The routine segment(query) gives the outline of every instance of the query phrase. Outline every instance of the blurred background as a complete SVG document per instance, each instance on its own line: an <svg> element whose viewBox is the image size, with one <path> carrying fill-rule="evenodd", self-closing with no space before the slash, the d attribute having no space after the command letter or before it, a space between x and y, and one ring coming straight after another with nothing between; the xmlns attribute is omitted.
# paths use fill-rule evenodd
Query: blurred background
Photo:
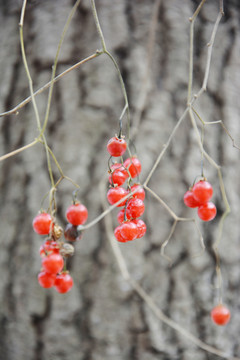
<svg viewBox="0 0 240 360"><path fill-rule="evenodd" d="M62 295L51 289L40 288L37 278L41 265L39 249L43 239L32 231L32 220L41 207L41 202L50 189L50 184L44 147L38 144L33 147L0 163L0 358L6 360L169 360L203 360L220 358L198 348L188 339L157 319L145 303L122 277L107 236L104 219L83 233L83 239L75 244L75 254L68 264L75 285L70 292ZM213 222L203 223L196 218L202 233L206 247L205 251L199 258L193 256L201 251L199 236L192 222L179 222L165 251L173 261L172 267L161 255L161 245L167 239L174 220L149 192L145 201L146 210L143 218L147 225L147 234L141 239L119 245L132 278L138 282L166 315L201 340L233 356L240 357L239 333L240 329L240 267L240 236L239 215L240 171L239 152L220 125L205 126L204 145L206 150L222 168L224 183L232 212L225 221L219 249L223 282L223 302L231 309L232 319L226 327L218 327L211 322L210 311L217 303L215 260L212 245L217 238L219 221L224 209L216 169L204 160L205 174L215 190L213 198L219 213ZM187 100L189 54L189 20L200 1L98 0L96 4L107 47L117 60L126 86L130 106L133 140L143 169L139 180L143 183L186 106ZM114 66L107 56L101 55L68 74L55 84L46 137L65 174L80 185L79 198L88 208L90 222L103 211L99 183L105 178L107 192L108 154L106 150L107 141L118 132L118 119L124 106L121 88ZM205 122L222 120L239 147L240 144L240 71L240 4L238 0L227 0L224 5L225 14L219 26L214 45L207 92L197 100L196 108ZM183 195L201 170L201 153L189 117L186 117L150 181L149 185L179 217L196 217L196 210L184 207ZM26 53L35 91L50 80L52 66L63 27L74 2L69 0L31 0L27 6L24 27ZM17 0L0 1L0 112L7 111L29 96L28 82L22 61L19 40L19 22L22 2ZM96 30L89 0L82 0L70 26L61 50L57 70L58 74L102 47ZM0 118L0 154L5 154L29 143L39 135L31 102L17 114ZM206 1L196 21L194 29L194 63L193 92L197 92L202 85L207 57L207 47L219 10L219 1ZM72 200L73 184L63 180L57 191L57 218L60 225L66 226L65 212ZM42 122L46 109L48 92L44 91L36 100ZM117 209L111 213L113 224L117 225ZM53 165L55 180L60 176ZM126 116L122 130L126 134Z"/></svg>

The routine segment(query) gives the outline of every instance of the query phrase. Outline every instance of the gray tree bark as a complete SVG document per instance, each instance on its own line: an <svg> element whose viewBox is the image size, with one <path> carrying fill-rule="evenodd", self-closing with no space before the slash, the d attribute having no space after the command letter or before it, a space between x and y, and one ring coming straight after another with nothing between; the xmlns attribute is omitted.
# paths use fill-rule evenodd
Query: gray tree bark
<svg viewBox="0 0 240 360"><path fill-rule="evenodd" d="M1 188L0 227L1 231L0 254L0 358L6 360L137 360L175 359L194 360L216 359L220 357L202 350L181 334L158 319L122 276L110 245L103 220L85 232L83 238L75 247L76 252L69 264L74 281L74 288L65 295L58 294L53 289L45 290L38 285L37 276L42 264L38 253L42 240L32 231L32 220L40 208L42 199L50 188L44 148L39 144L1 163L0 184ZM195 254L201 251L199 236L192 222L179 222L166 250L166 255L173 259L172 267L160 254L161 245L168 237L174 219L149 192L145 201L146 209L143 217L148 229L144 238L119 245L132 278L138 282L164 313L194 336L232 356L240 357L239 334L240 329L239 300L240 273L239 268L239 215L240 211L239 192L239 152L220 125L206 126L204 138L205 149L222 168L224 182L232 212L225 221L219 249L223 282L223 302L231 309L232 319L226 327L218 327L211 322L210 312L217 302L215 259L212 247L218 233L220 218L224 210L217 172L205 159L204 164L205 174L213 186L218 215L212 223L199 223L206 247L205 252L195 258ZM123 76L129 98L133 132L137 132L134 142L143 168L140 180L144 181L185 108L187 100L189 54L189 19L200 1L180 0L161 1L159 8L154 1L98 0L96 4L107 46L116 58ZM103 211L99 183L105 175L107 188L107 160L106 142L118 131L118 120L124 104L120 83L113 65L107 56L102 55L68 74L55 84L49 122L46 131L47 140L65 173L80 185L79 197L89 210L89 222ZM225 5L225 15L220 24L215 40L207 92L199 98L195 106L205 121L222 120L239 146L240 142L239 101L240 79L240 44L239 1L228 0ZM200 172L201 154L189 117L185 118L150 181L149 185L179 217L193 217L197 211L184 207L182 196ZM24 26L26 52L35 90L49 81L59 39L73 1L65 0L28 1ZM0 3L0 112L9 110L29 95L28 84L21 56L18 32L21 1L8 0ZM90 0L81 3L68 31L60 54L58 73L101 48L90 7ZM39 135L31 102L16 115L0 118L1 135L0 154L5 154L30 142ZM194 36L194 92L198 91L202 84L207 56L207 46L219 9L218 1L207 1L196 20ZM57 217L62 226L66 225L65 210L71 202L72 184L64 180L56 194L58 208ZM41 118L44 119L47 97L47 90L36 98ZM151 34L154 5L157 10L155 40L151 51ZM115 227L117 210L112 213ZM59 174L54 167L55 180ZM126 133L126 117L123 129Z"/></svg>

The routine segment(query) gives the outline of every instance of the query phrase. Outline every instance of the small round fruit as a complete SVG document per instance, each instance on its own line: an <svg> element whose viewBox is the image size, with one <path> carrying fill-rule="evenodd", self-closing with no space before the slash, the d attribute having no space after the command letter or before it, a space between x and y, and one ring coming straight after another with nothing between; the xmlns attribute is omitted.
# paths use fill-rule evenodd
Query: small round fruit
<svg viewBox="0 0 240 360"><path fill-rule="evenodd" d="M114 170L113 170L112 174L111 172L108 178L111 185L115 185L119 186L123 185L125 181L127 178L126 173L125 173L120 170L116 170L118 169Z"/></svg>
<svg viewBox="0 0 240 360"><path fill-rule="evenodd" d="M140 219L136 219L131 221L133 222L137 225L138 233L137 238L142 238L145 234L147 229L146 225L144 221Z"/></svg>
<svg viewBox="0 0 240 360"><path fill-rule="evenodd" d="M77 226L75 226L69 223L69 224L66 225L64 232L65 239L68 241L74 242L81 239L82 238L82 234L81 232L77 230Z"/></svg>
<svg viewBox="0 0 240 360"><path fill-rule="evenodd" d="M47 213L44 212L39 214L33 219L33 223L32 223L34 231L38 234L41 235L48 235L50 232L50 228L52 221L51 215Z"/></svg>
<svg viewBox="0 0 240 360"><path fill-rule="evenodd" d="M77 203L69 206L66 212L66 217L69 223L70 223L75 226L83 224L87 221L88 215L88 211L86 207L83 204Z"/></svg>
<svg viewBox="0 0 240 360"><path fill-rule="evenodd" d="M128 216L134 218L134 219L139 217L144 213L145 207L144 202L141 200L137 198L131 198L127 204L126 211L128 214Z"/></svg>
<svg viewBox="0 0 240 360"><path fill-rule="evenodd" d="M127 143L126 142L123 138L119 138L116 136L112 138L108 141L107 148L107 150L111 156L116 157L122 156L125 152L127 147Z"/></svg>
<svg viewBox="0 0 240 360"><path fill-rule="evenodd" d="M221 304L218 305L212 309L211 314L212 321L216 324L221 326L225 325L229 322L231 315L229 309L225 306Z"/></svg>
<svg viewBox="0 0 240 360"><path fill-rule="evenodd" d="M120 210L117 216L118 223L121 224L127 220L131 220L131 216L126 212L126 219L124 219L125 208L124 210L124 208Z"/></svg>
<svg viewBox="0 0 240 360"><path fill-rule="evenodd" d="M133 221L126 221L126 222L120 225L120 232L122 236L125 240L130 241L136 239L138 235L138 231L137 226Z"/></svg>
<svg viewBox="0 0 240 360"><path fill-rule="evenodd" d="M139 160L135 157L130 158L126 159L124 163L124 167L127 168L132 178L138 177L137 176L140 174L141 170L141 164Z"/></svg>
<svg viewBox="0 0 240 360"><path fill-rule="evenodd" d="M60 273L62 274L57 275L55 282L55 289L60 293L66 293L71 290L71 289L73 285L73 280L69 273L65 272Z"/></svg>
<svg viewBox="0 0 240 360"><path fill-rule="evenodd" d="M52 274L56 274L60 272L61 272L62 268L63 270L64 262L63 258L60 254L56 253L51 253L43 258L42 261L42 266L45 271Z"/></svg>
<svg viewBox="0 0 240 360"><path fill-rule="evenodd" d="M191 208L195 208L201 205L200 204L195 198L194 199L193 192L191 190L187 191L184 195L184 198L183 199L186 206Z"/></svg>
<svg viewBox="0 0 240 360"><path fill-rule="evenodd" d="M46 271L41 271L38 275L38 281L41 287L42 286L44 288L50 288L54 286L56 278L56 274L47 273Z"/></svg>
<svg viewBox="0 0 240 360"><path fill-rule="evenodd" d="M204 180L201 180L195 184L192 189L193 195L195 199L200 203L198 204L203 204L209 201L211 198L213 194L213 190L211 184L208 182Z"/></svg>
<svg viewBox="0 0 240 360"><path fill-rule="evenodd" d="M204 204L199 206L198 209L198 215L201 220L206 221L210 221L214 219L216 215L217 212L216 207L212 202L208 202Z"/></svg>
<svg viewBox="0 0 240 360"><path fill-rule="evenodd" d="M115 188L110 188L107 193L107 198L109 203L112 205L116 203L126 196L127 196L128 192L128 191L121 187L113 187ZM126 200L117 205L117 207L125 206Z"/></svg>
<svg viewBox="0 0 240 360"><path fill-rule="evenodd" d="M135 198L137 198L143 201L144 201L145 197L145 192L143 188L138 184L135 184L131 186L131 190L132 192L136 190L137 188L137 190L132 196Z"/></svg>
<svg viewBox="0 0 240 360"><path fill-rule="evenodd" d="M114 231L114 234L116 238L119 242L126 242L128 241L124 238L123 237L121 233L121 225L120 225L116 227Z"/></svg>
<svg viewBox="0 0 240 360"><path fill-rule="evenodd" d="M43 257L49 254L50 253L59 253L59 246L57 242L51 240L47 240L40 246L39 250L40 256Z"/></svg>

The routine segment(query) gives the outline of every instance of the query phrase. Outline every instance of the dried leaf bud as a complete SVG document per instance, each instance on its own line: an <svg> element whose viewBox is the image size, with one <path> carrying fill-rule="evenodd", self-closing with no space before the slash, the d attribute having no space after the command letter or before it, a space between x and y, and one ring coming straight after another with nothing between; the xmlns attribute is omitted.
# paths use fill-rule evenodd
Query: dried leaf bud
<svg viewBox="0 0 240 360"><path fill-rule="evenodd" d="M60 249L60 254L64 257L71 257L74 253L74 248L71 244L65 243L64 243Z"/></svg>
<svg viewBox="0 0 240 360"><path fill-rule="evenodd" d="M82 237L82 236L81 232L77 230L77 226L75 226L69 223L68 225L67 223L64 233L64 237L65 235L66 240L73 242L74 242L81 239Z"/></svg>
<svg viewBox="0 0 240 360"><path fill-rule="evenodd" d="M53 228L52 235L55 240L57 240L62 236L63 232L63 231L62 227L57 224L55 224Z"/></svg>

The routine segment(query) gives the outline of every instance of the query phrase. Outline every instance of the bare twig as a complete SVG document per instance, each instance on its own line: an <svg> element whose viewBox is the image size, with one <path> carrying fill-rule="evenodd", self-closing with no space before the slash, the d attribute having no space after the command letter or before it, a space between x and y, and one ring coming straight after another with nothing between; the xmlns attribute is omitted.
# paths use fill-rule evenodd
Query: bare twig
<svg viewBox="0 0 240 360"><path fill-rule="evenodd" d="M101 51L97 51L97 52L82 60L73 65L54 78L54 84L67 74L73 70L77 69L78 68L85 63L97 57L103 53ZM6 116L14 114L17 115L19 110L29 103L32 99L31 100L31 96L27 97L27 98L17 105L12 109L8 111L4 112L0 114L0 117ZM49 88L51 84L51 81L47 83L35 92L34 93L34 97L40 94L45 90Z"/></svg>

